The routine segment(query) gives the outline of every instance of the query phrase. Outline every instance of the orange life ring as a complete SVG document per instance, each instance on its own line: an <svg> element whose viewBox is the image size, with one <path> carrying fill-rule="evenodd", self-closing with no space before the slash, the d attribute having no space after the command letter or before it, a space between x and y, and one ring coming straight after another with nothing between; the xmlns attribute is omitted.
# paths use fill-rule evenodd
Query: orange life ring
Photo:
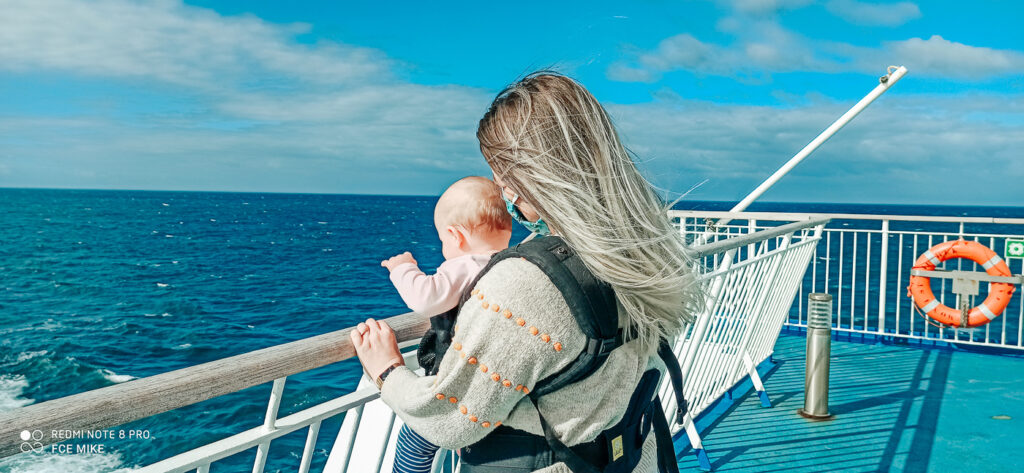
<svg viewBox="0 0 1024 473"><path fill-rule="evenodd" d="M1011 272L1005 262L993 251L980 243L961 239L943 242L934 246L922 254L915 263L913 269L931 271L941 262L954 258L967 258L983 266L987 274L995 276L1012 276ZM930 278L922 276L912 276L909 283L908 294L919 308L931 318L949 326L960 326L961 314L959 310L941 304L935 297L930 287ZM990 282L988 295L983 302L968 312L967 327L976 327L986 324L1000 315L1009 303L1015 289L1014 284Z"/></svg>

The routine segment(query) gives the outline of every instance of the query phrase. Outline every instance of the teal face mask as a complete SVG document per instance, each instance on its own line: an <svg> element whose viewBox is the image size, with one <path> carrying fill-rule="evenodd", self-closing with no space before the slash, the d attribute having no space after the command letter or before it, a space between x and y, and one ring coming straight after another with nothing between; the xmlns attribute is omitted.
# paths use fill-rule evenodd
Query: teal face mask
<svg viewBox="0 0 1024 473"><path fill-rule="evenodd" d="M509 200L505 195L502 191L502 198L505 202L508 213L512 216L512 218L522 225L531 232L545 237L551 233L546 223L540 217L536 222L532 222L526 219L515 205L515 203L519 198L518 193L514 195L512 200Z"/></svg>

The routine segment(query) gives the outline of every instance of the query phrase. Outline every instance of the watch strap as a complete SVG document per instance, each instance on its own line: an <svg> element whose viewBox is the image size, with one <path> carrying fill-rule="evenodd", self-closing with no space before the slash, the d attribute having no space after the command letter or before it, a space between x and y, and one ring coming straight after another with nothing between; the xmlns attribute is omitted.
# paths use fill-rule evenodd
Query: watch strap
<svg viewBox="0 0 1024 473"><path fill-rule="evenodd" d="M396 362L389 367L384 370L375 380L376 385L379 391L382 387L383 383L389 374L396 368L403 365L402 363Z"/></svg>

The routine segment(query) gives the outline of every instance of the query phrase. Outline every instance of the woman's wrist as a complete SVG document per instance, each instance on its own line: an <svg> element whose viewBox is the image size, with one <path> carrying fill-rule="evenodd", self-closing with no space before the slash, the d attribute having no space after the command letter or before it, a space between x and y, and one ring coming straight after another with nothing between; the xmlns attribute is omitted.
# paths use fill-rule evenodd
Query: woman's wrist
<svg viewBox="0 0 1024 473"><path fill-rule="evenodd" d="M373 372L368 373L374 381L378 380L384 372L397 366L405 366L404 360L401 356L390 360L386 363L379 366L375 368Z"/></svg>
<svg viewBox="0 0 1024 473"><path fill-rule="evenodd" d="M381 390L384 382L387 378L395 369L405 365L401 362L397 362L384 369L385 370L373 379L378 389Z"/></svg>

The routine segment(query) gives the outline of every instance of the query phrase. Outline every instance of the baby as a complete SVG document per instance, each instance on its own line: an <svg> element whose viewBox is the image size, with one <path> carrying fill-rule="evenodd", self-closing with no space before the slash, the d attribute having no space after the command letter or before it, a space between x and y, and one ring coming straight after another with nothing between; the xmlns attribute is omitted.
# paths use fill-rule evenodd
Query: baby
<svg viewBox="0 0 1024 473"><path fill-rule="evenodd" d="M454 183L441 196L434 210L434 223L442 244L442 253L445 259L434 275L426 275L418 267L416 261L408 251L381 262L390 272L390 278L403 300L412 311L427 316L438 315L456 307L462 294L495 253L508 247L511 236L511 221L499 187L484 177L466 177ZM393 472L398 473L429 473L437 448L404 424L399 434Z"/></svg>
<svg viewBox="0 0 1024 473"><path fill-rule="evenodd" d="M501 195L501 190L489 179L474 176L461 179L450 186L440 197L434 211L434 222L442 247L442 254L445 260L433 275L425 275L418 267L416 261L408 251L381 262L390 272L390 278L403 300L412 311L428 316L437 315L455 307L460 297L476 275L487 263L493 254L508 247L511 236L511 220Z"/></svg>

